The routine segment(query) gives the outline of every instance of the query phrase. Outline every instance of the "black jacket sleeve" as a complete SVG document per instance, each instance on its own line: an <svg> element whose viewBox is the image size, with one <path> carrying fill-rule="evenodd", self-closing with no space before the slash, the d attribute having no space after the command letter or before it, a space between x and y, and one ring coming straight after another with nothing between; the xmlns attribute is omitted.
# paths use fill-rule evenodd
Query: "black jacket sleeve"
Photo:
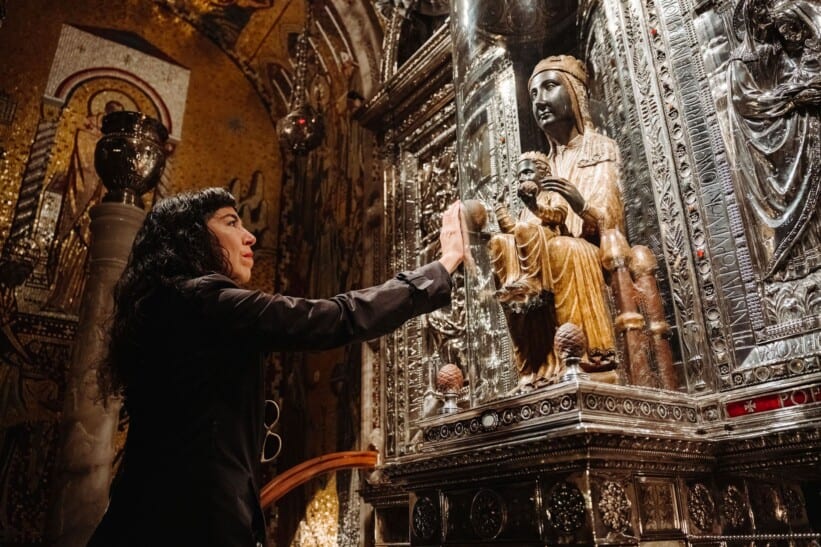
<svg viewBox="0 0 821 547"><path fill-rule="evenodd" d="M394 278L380 285L341 294L328 299L312 299L292 297L239 288L233 281L223 275L213 274L193 279L183 284L182 292L196 303L204 319L220 331L237 337L237 343L251 342L268 351L293 350L320 350L377 337L391 332L412 317L432 311L449 303L452 285L451 277L440 262L436 261L412 271L401 273Z"/></svg>

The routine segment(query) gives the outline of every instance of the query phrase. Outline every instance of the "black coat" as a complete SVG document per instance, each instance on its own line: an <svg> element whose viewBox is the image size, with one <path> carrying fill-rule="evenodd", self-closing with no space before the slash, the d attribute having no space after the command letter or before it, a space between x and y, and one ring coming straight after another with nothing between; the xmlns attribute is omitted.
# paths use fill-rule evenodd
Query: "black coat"
<svg viewBox="0 0 821 547"><path fill-rule="evenodd" d="M144 303L138 350L141 366L126 388L126 408L131 418L123 463L112 487L109 507L88 546L150 545L249 546L264 542L265 526L259 502L261 449L264 438L264 412L263 357L271 351L320 350L369 339L391 332L408 319L446 305L450 302L451 280L445 268L437 261L374 287L342 294L329 299L303 299L243 289L223 275L213 274L188 281L178 290L167 289L155 292Z"/></svg>

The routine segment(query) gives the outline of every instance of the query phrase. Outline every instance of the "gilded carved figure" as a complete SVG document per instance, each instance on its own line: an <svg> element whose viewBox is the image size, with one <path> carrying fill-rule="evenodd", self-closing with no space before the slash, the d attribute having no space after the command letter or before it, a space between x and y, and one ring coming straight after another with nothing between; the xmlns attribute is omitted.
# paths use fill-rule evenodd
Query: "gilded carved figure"
<svg viewBox="0 0 821 547"><path fill-rule="evenodd" d="M588 347L583 359L597 369L609 368L615 363L616 345L598 246L601 234L609 230L623 231L624 220L620 188L620 154L615 141L596 131L592 124L587 101L587 74L581 62L568 55L548 57L539 62L534 69L528 85L534 117L548 141L547 154L525 153L519 165L519 186L517 194L526 206L518 222L513 222L503 206L497 206L497 216L504 234L496 236L491 241L491 254L500 288L498 294L500 302L507 308L514 346L518 346L511 319L523 321L523 313L542 305L553 308L545 319L551 323L543 327L541 335L551 338L557 326L567 323L578 325L586 336ZM549 380L560 372L558 360L548 342L543 362L520 363L520 374L535 374L537 380Z"/></svg>
<svg viewBox="0 0 821 547"><path fill-rule="evenodd" d="M736 9L736 29L740 42L728 64L728 110L731 136L729 148L746 221L752 232L752 250L764 277L772 277L802 247L816 247L820 236L816 211L818 206L821 144L819 109L821 105L821 7L816 0L741 0ZM816 258L815 268L821 264Z"/></svg>
<svg viewBox="0 0 821 547"><path fill-rule="evenodd" d="M542 377L549 377L549 373L542 369L546 366L556 325L552 304L552 286L548 268L545 263L547 241L558 235L567 212L553 206L551 193L541 190L537 183L550 174L547 157L542 152L525 152L520 157L517 167L517 196L526 204L515 221L511 216L507 206L507 185L497 197L494 209L501 232L492 236L489 243L490 257L496 282L500 288L496 295L504 309L512 340L520 387L538 382Z"/></svg>

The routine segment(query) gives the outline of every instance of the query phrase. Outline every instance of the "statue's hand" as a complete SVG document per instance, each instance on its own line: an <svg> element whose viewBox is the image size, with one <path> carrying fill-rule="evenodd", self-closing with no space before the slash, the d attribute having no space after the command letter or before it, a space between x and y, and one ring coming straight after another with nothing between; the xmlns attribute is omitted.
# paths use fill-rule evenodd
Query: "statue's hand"
<svg viewBox="0 0 821 547"><path fill-rule="evenodd" d="M794 104L797 106L813 106L821 103L821 90L814 88L806 88L797 93L793 99Z"/></svg>
<svg viewBox="0 0 821 547"><path fill-rule="evenodd" d="M585 207L586 201L575 186L566 179L554 177L550 177L541 180L541 186L543 190L556 192L560 194L577 214L581 214Z"/></svg>
<svg viewBox="0 0 821 547"><path fill-rule="evenodd" d="M527 207L531 207L535 205L538 192L539 192L539 185L533 181L524 181L517 187L517 195Z"/></svg>

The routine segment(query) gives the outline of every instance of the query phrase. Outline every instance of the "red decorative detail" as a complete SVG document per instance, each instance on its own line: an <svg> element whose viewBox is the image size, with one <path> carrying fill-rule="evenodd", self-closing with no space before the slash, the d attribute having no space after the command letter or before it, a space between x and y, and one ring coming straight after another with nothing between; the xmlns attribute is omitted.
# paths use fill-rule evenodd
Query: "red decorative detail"
<svg viewBox="0 0 821 547"><path fill-rule="evenodd" d="M656 37L658 33L657 29L655 28L651 28L650 30L650 34L654 37Z"/></svg>
<svg viewBox="0 0 821 547"><path fill-rule="evenodd" d="M696 253L698 258L699 259L703 259L705 255L705 253L704 249L699 248Z"/></svg>
<svg viewBox="0 0 821 547"><path fill-rule="evenodd" d="M812 387L792 390L770 394L754 398L728 402L725 406L727 414L731 418L748 415L801 405L821 402L821 386L814 386Z"/></svg>

